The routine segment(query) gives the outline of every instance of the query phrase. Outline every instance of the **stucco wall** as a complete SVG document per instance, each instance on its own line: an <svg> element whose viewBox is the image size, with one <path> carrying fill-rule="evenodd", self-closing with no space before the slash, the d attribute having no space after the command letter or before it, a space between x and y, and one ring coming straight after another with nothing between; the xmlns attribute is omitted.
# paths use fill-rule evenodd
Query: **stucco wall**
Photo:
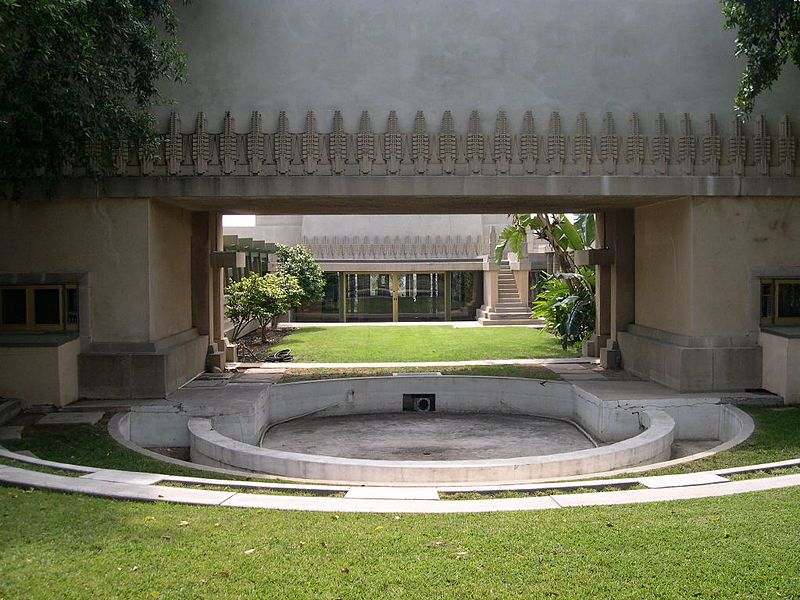
<svg viewBox="0 0 800 600"><path fill-rule="evenodd" d="M763 350L763 369L762 373L763 387L768 390L783 397L785 404L800 404L800 371L797 367L800 363L800 337L787 337L783 335L774 335L762 332L759 337L759 343Z"/></svg>
<svg viewBox="0 0 800 600"><path fill-rule="evenodd" d="M635 277L635 320L637 324L689 336L691 328L692 253L691 200L685 199L640 208L635 210Z"/></svg>
<svg viewBox="0 0 800 600"><path fill-rule="evenodd" d="M188 211L158 202L154 202L150 204L149 225L149 257L150 313L149 334L152 341L172 335L191 328L191 215Z"/></svg>
<svg viewBox="0 0 800 600"><path fill-rule="evenodd" d="M758 296L751 293L756 271L766 269L772 274L791 274L784 270L800 267L800 203L797 198L755 198L721 199L694 199L693 204L694 285L692 294L693 328L695 335L747 335L754 338L758 330Z"/></svg>
<svg viewBox="0 0 800 600"><path fill-rule="evenodd" d="M20 399L25 407L40 404L63 406L78 399L77 358L80 348L80 341L76 339L57 346L15 347L0 347L0 396Z"/></svg>
<svg viewBox="0 0 800 600"><path fill-rule="evenodd" d="M668 202L636 209L636 324L688 336L745 337L755 343L759 329L756 281L759 274L792 275L800 264L800 202L795 198L694 198Z"/></svg>
<svg viewBox="0 0 800 600"><path fill-rule="evenodd" d="M370 110L377 130L383 131L388 110L396 109L402 129L410 130L416 110L425 110L430 127L437 127L443 110L452 109L457 128L464 131L470 110L478 109L492 128L497 109L506 109L516 129L524 111L532 108L540 119L557 109L570 126L579 111L586 111L592 125L599 130L604 111L614 111L619 119L633 111L640 111L645 134L652 130L656 111L674 117L688 110L698 120L713 111L727 123L742 63L733 57L735 33L722 31L723 20L718 0L494 0L339 0L330 3L309 0L206 0L179 7L180 31L188 57L188 84L166 86L165 95L178 103L158 110L163 125L169 110L181 110L184 129L191 132L196 111L207 111L210 129L219 130L224 111L231 110L239 129L246 130L252 109L262 110L265 130L274 130L279 109L287 110L292 130L302 130L306 110L317 110L320 130L329 130L332 109L342 108L346 128L355 129L360 111ZM757 110L774 117L794 106L800 75L795 67L787 65L783 79L757 103Z"/></svg>
<svg viewBox="0 0 800 600"><path fill-rule="evenodd" d="M93 342L141 342L149 340L148 262L147 249L148 227L148 200L81 200L77 201L38 202L29 201L21 202L0 201L0 239L2 243L0 254L0 273L89 273L91 316L90 323L81 322L81 336L90 336Z"/></svg>
<svg viewBox="0 0 800 600"><path fill-rule="evenodd" d="M432 236L456 236L477 238L487 233L493 224L499 234L508 223L508 215L498 214L478 215L351 215L257 216L255 227L225 227L225 233L267 241L289 244L299 244L304 238L340 236L378 237Z"/></svg>

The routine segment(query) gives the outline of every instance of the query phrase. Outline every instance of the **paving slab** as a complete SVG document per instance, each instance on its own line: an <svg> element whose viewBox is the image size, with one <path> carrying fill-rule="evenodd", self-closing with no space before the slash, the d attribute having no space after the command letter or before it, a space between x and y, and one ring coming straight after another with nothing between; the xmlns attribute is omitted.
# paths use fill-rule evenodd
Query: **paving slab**
<svg viewBox="0 0 800 600"><path fill-rule="evenodd" d="M362 499L395 500L401 499L410 500L439 500L438 494L435 488L429 488L415 487L407 488L389 487L365 486L352 488L346 493L345 498L350 499Z"/></svg>
<svg viewBox="0 0 800 600"><path fill-rule="evenodd" d="M41 418L35 425L95 425L102 419L105 413L100 411L95 412L60 412L50 413Z"/></svg>
<svg viewBox="0 0 800 600"><path fill-rule="evenodd" d="M100 470L90 474L81 477L85 479L91 479L112 482L149 485L163 480L163 475L147 473L122 471L121 470Z"/></svg>
<svg viewBox="0 0 800 600"><path fill-rule="evenodd" d="M393 500L273 496L244 493L235 495L222 503L222 506L271 509L355 513L412 514L441 514L514 511L526 510L547 510L560 508L551 497L538 497L510 499L448 501L434 500Z"/></svg>
<svg viewBox="0 0 800 600"><path fill-rule="evenodd" d="M580 494L566 494L551 497L562 507L570 507L632 504L716 497L791 487L800 485L800 475L789 475L714 484L667 488Z"/></svg>
<svg viewBox="0 0 800 600"><path fill-rule="evenodd" d="M122 483L56 475L10 467L5 469L0 469L0 482L21 487L32 487L64 492L79 493L122 500L163 501L189 504L212 505L220 505L234 493L213 491Z"/></svg>
<svg viewBox="0 0 800 600"><path fill-rule="evenodd" d="M9 441L20 440L22 436L23 426L0 426L0 441Z"/></svg>
<svg viewBox="0 0 800 600"><path fill-rule="evenodd" d="M597 373L589 372L582 373L568 372L562 372L558 373L564 381L602 381L606 379L604 376Z"/></svg>
<svg viewBox="0 0 800 600"><path fill-rule="evenodd" d="M631 504L723 496L791 487L800 485L800 475L789 475L715 484L625 491L504 499L468 500L460 501L280 496L225 492L105 481L100 479L67 477L0 465L0 484L73 492L124 500L159 501L192 504L335 512L408 513L462 513L542 510L568 507Z"/></svg>
<svg viewBox="0 0 800 600"><path fill-rule="evenodd" d="M237 374L232 381L234 383L273 383L279 381L285 372L285 369L264 370L260 369L248 369L247 371Z"/></svg>
<svg viewBox="0 0 800 600"><path fill-rule="evenodd" d="M716 474L708 473L691 473L687 474L645 477L638 479L643 486L653 489L703 485L729 482L729 480Z"/></svg>

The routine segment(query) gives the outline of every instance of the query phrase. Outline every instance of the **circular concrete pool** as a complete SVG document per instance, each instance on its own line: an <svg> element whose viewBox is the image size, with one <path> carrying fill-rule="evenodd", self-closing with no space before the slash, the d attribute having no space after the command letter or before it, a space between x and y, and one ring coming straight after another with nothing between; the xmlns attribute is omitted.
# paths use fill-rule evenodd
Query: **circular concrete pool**
<svg viewBox="0 0 800 600"><path fill-rule="evenodd" d="M656 408L607 408L595 398L579 394L570 383L497 377L406 375L400 376L325 380L272 385L247 422L240 417L201 417L188 419L192 461L208 465L230 467L298 479L385 484L421 484L471 482L514 482L597 473L669 459L676 424L668 414Z"/></svg>

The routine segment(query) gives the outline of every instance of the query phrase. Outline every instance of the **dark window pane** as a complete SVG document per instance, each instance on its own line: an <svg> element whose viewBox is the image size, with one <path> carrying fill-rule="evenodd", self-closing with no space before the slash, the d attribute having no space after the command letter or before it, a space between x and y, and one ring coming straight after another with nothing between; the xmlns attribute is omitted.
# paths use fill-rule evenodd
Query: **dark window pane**
<svg viewBox="0 0 800 600"><path fill-rule="evenodd" d="M779 318L800 318L800 282L796 283L778 283L778 313L776 316Z"/></svg>
<svg viewBox="0 0 800 600"><path fill-rule="evenodd" d="M772 317L773 307L773 284L770 282L761 284L761 306L760 315L762 319L768 319Z"/></svg>
<svg viewBox="0 0 800 600"><path fill-rule="evenodd" d="M473 272L453 271L451 275L450 298L450 316L451 320L472 320L476 318L476 311L481 306L483 294L482 283L482 272Z"/></svg>
<svg viewBox="0 0 800 600"><path fill-rule="evenodd" d="M78 290L75 288L66 288L66 323L70 325L77 325L79 316L78 301Z"/></svg>
<svg viewBox="0 0 800 600"><path fill-rule="evenodd" d="M26 291L23 287L16 289L2 289L2 324L7 325L27 325Z"/></svg>
<svg viewBox="0 0 800 600"><path fill-rule="evenodd" d="M60 314L60 299L61 289L34 289L34 313L36 325L57 325L61 323Z"/></svg>
<svg viewBox="0 0 800 600"><path fill-rule="evenodd" d="M326 283L324 298L320 301L302 307L296 311L296 318L298 322L336 322L340 321L340 304L339 300L340 292L340 273L336 272L325 273Z"/></svg>

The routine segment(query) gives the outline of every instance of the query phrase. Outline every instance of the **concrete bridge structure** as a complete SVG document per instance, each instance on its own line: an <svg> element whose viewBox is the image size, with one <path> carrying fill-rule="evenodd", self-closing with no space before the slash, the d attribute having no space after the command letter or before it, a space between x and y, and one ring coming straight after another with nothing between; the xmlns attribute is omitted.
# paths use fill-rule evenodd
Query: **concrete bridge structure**
<svg viewBox="0 0 800 600"><path fill-rule="evenodd" d="M588 351L613 364L681 391L720 391L765 388L800 403L798 374L800 305L800 182L797 171L797 97L800 74L790 66L747 121L735 118L731 107L742 63L733 57L733 33L724 31L717 1L683 0L667 3L567 0L382 2L350 0L340 2L217 0L178 9L190 71L185 85L164 85L164 95L175 100L155 110L162 141L155 148L115 148L114 175L97 181L69 164L50 199L32 183L22 202L0 201L2 315L0 395L22 398L28 404L66 404L80 397L162 398L204 369L208 354L222 360L222 267L232 258L223 252L222 214L464 214L548 211L598 213L598 249L583 258L598 269L598 331Z"/></svg>

